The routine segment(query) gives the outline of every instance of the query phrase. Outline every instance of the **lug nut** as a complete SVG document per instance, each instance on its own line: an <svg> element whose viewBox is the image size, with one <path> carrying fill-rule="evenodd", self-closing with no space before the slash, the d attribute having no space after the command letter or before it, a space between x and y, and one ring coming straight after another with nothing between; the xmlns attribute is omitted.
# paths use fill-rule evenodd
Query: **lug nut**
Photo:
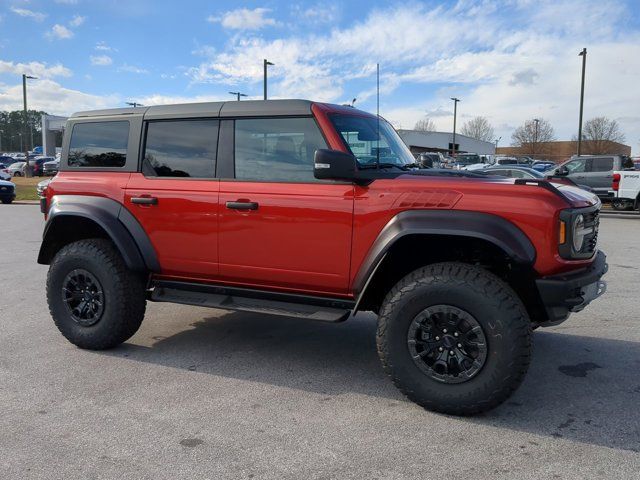
<svg viewBox="0 0 640 480"><path fill-rule="evenodd" d="M462 348L462 344L458 343L457 346L458 348Z"/></svg>
<svg viewBox="0 0 640 480"><path fill-rule="evenodd" d="M454 355L455 353L452 349L449 353L450 355Z"/></svg>
<svg viewBox="0 0 640 480"><path fill-rule="evenodd" d="M459 336L459 333L458 332L454 332L454 336L457 337Z"/></svg>
<svg viewBox="0 0 640 480"><path fill-rule="evenodd" d="M443 333L447 334L445 333L447 333L447 329L445 329L447 328L443 329Z"/></svg>
<svg viewBox="0 0 640 480"><path fill-rule="evenodd" d="M438 349L441 353L443 351L443 347L439 347Z"/></svg>
<svg viewBox="0 0 640 480"><path fill-rule="evenodd" d="M437 335L435 338L436 341L439 341L440 339L439 335L438 337Z"/></svg>

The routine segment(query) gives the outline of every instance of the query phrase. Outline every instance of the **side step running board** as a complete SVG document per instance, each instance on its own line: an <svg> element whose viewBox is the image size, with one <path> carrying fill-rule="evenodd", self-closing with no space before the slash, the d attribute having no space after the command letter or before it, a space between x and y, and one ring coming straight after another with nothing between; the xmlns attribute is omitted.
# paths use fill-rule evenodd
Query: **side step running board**
<svg viewBox="0 0 640 480"><path fill-rule="evenodd" d="M219 287L178 282L157 282L153 287L150 297L150 301L161 302L166 302L231 310L236 310L330 322L340 322L345 320L349 317L352 302L347 301L326 299L319 297L308 297L242 289Z"/></svg>

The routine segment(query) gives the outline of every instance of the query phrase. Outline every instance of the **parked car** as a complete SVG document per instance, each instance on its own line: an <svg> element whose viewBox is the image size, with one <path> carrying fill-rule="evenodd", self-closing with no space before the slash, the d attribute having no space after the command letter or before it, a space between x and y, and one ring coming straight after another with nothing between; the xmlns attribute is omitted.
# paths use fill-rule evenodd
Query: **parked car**
<svg viewBox="0 0 640 480"><path fill-rule="evenodd" d="M0 163L4 166L1 168L5 168L16 162L16 160L12 157L8 155L0 155Z"/></svg>
<svg viewBox="0 0 640 480"><path fill-rule="evenodd" d="M537 171L542 172L555 168L558 165L554 162L548 161L534 161L530 168L532 168Z"/></svg>
<svg viewBox="0 0 640 480"><path fill-rule="evenodd" d="M55 161L55 157L49 157L39 156L34 159L29 161L31 168L31 172L33 176L43 176L44 172L43 168L45 162Z"/></svg>
<svg viewBox="0 0 640 480"><path fill-rule="evenodd" d="M591 193L595 193L591 187L585 185L577 184L569 179L564 177L556 178L551 178L548 176L529 167L518 165L507 165L503 166L496 166L490 167L480 172L487 175L494 175L512 178L534 179L539 180L561 180L567 182Z"/></svg>
<svg viewBox="0 0 640 480"><path fill-rule="evenodd" d="M16 162L9 166L7 170L8 170L12 177L23 176L24 176L25 172L25 170L26 162L22 161L18 161L20 162Z"/></svg>
<svg viewBox="0 0 640 480"><path fill-rule="evenodd" d="M612 200L612 207L617 210L631 210L635 209L640 211L640 171L636 170L615 171L613 175L612 189L614 197Z"/></svg>
<svg viewBox="0 0 640 480"><path fill-rule="evenodd" d="M481 164L481 160L479 155L474 153L463 153L457 154L454 158L454 162L452 165L453 168L458 169L462 169L471 165L476 164Z"/></svg>
<svg viewBox="0 0 640 480"><path fill-rule="evenodd" d="M442 168L442 162L439 154L435 152L425 152L418 155L416 162L421 168Z"/></svg>
<svg viewBox="0 0 640 480"><path fill-rule="evenodd" d="M611 188L614 171L629 169L634 169L634 165L629 157L617 155L597 155L593 156L576 156L552 170L546 172L554 175L565 176L577 183L587 185L594 189L597 195L603 199L610 199L614 196Z"/></svg>
<svg viewBox="0 0 640 480"><path fill-rule="evenodd" d="M4 168L0 168L0 180L4 180L6 181L11 180L12 176L7 167Z"/></svg>
<svg viewBox="0 0 640 480"><path fill-rule="evenodd" d="M41 198L44 198L46 189L51 181L51 179L45 179L38 183L36 187L36 191L37 195Z"/></svg>
<svg viewBox="0 0 640 480"><path fill-rule="evenodd" d="M9 181L0 180L0 201L4 204L8 204L12 203L16 196L15 191L15 184Z"/></svg>
<svg viewBox="0 0 640 480"><path fill-rule="evenodd" d="M563 183L501 181L471 172L412 168L415 159L392 126L381 117L348 107L300 100L272 100L143 107L122 115L122 109L83 112L67 119L60 171L46 187L41 207L46 219L38 263L50 265L45 293L55 325L69 341L82 348L101 350L117 346L135 334L143 319L147 301L179 303L331 322L345 321L361 310L378 313L377 348L385 371L409 398L426 408L451 414L477 414L504 402L522 381L531 358L532 328L558 324L605 292L606 255L596 246L600 203L597 196Z"/></svg>
<svg viewBox="0 0 640 480"><path fill-rule="evenodd" d="M43 165L43 174L48 176L52 176L56 174L57 174L59 167L60 160L58 159L53 159L55 160L46 161Z"/></svg>

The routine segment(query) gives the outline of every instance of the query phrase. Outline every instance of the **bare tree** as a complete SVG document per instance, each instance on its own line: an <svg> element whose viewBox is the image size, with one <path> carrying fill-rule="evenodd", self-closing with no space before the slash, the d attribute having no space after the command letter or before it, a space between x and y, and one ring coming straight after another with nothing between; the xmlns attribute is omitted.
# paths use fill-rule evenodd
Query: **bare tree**
<svg viewBox="0 0 640 480"><path fill-rule="evenodd" d="M532 119L526 121L523 125L517 128L512 135L512 145L521 148L522 153L531 154L537 154L544 153L547 149L546 143L555 140L555 135L554 130L550 123L544 119Z"/></svg>
<svg viewBox="0 0 640 480"><path fill-rule="evenodd" d="M495 139L494 129L486 117L478 116L464 123L460 131L462 134L479 140L493 143Z"/></svg>
<svg viewBox="0 0 640 480"><path fill-rule="evenodd" d="M586 122L583 128L583 137L585 153L597 155L602 154L611 153L611 142L622 143L625 141L625 136L621 130L619 123L615 120L602 116L593 118Z"/></svg>
<svg viewBox="0 0 640 480"><path fill-rule="evenodd" d="M436 127L434 122L430 118L426 117L422 119L418 121L417 121L414 127L414 130L418 131L427 132L431 132L436 130Z"/></svg>

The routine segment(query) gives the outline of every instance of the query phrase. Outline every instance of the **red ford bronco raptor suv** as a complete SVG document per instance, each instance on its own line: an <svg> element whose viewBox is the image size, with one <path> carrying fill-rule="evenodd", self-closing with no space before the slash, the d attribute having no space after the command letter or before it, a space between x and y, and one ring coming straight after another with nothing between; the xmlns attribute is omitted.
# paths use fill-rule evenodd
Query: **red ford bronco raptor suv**
<svg viewBox="0 0 640 480"><path fill-rule="evenodd" d="M274 100L143 107L76 113L67 122L59 173L50 183L40 204L47 220L37 262L49 265L47 297L52 317L64 337L83 349L109 349L127 340L140 328L147 300L263 313L340 323L361 310L378 314L377 347L384 369L404 394L427 409L454 414L473 414L493 408L505 400L520 384L529 364L533 328L557 324L605 292L606 256L597 249L599 198L561 181L517 180L477 175L471 172L416 168L415 159L386 120L353 108L298 100Z"/></svg>

